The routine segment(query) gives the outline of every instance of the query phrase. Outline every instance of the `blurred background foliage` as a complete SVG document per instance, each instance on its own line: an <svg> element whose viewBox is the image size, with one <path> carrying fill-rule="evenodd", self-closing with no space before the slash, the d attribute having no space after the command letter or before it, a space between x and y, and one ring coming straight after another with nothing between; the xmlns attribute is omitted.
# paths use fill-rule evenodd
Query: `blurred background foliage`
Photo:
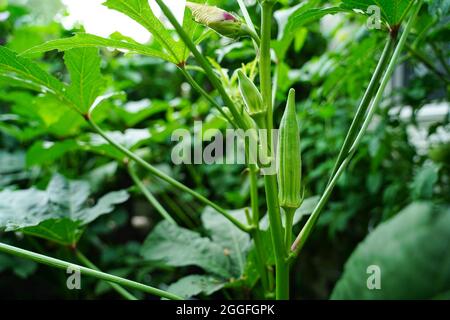
<svg viewBox="0 0 450 320"><path fill-rule="evenodd" d="M450 203L449 80L449 17L444 4L438 6L432 1L423 8L398 72L378 114L349 168L340 181L316 229L293 269L293 298L323 299L328 298L349 256L358 244L369 232L413 201L428 200L438 203ZM135 188L122 163L122 156L93 134L80 117L69 110L62 112L53 107L60 101L28 91L19 91L4 85L7 80L0 78L0 189L14 188L44 187L56 171L69 178L88 180L95 194L127 188L133 197L112 213L97 220L87 229L79 245L103 270L156 286L170 284L182 276L196 271L196 267L166 268L142 260L139 254L141 243L161 218ZM276 95L276 108L283 105L289 88L294 87L298 93L298 112L302 133L303 169L307 196L318 195L323 191L348 128L383 46L384 32L366 29L364 17L337 14L307 25L296 33L293 41L276 67L279 89ZM204 119L203 127L225 129L227 124L186 82L174 66L156 59L102 49L102 70L111 91L124 92L113 100L102 104L96 114L96 120L115 134L125 144L174 177L228 208L241 208L249 203L249 188L244 166L198 165L172 166L170 156L173 145L169 135L177 128L192 129L194 121ZM59 0L0 0L0 44L19 52L51 39L66 37L83 28L80 24L66 30L60 22L66 10ZM0 298L116 298L115 293L106 285L91 279L83 279L83 286L92 290L65 290L66 274L0 253ZM201 230L201 206L188 196L139 172L147 185L169 212L174 213L180 225ZM233 42L213 35L202 44L204 54L218 61L225 73L255 59L251 41ZM70 249L17 233L9 234L0 232L3 241L70 260L74 257ZM62 80L68 77L60 52L52 51L32 57L43 67ZM280 1L274 23L274 39L288 15L285 9L299 1ZM249 293L230 289L216 293L213 297L247 298ZM226 10L240 12L235 0L215 1ZM260 12L254 1L246 1L254 22L258 21ZM194 76L208 91L212 90L204 75L198 71ZM444 112L433 114L428 106L444 104ZM340 1L314 1L318 7L326 7ZM281 111L275 113L278 122L281 117Z"/></svg>

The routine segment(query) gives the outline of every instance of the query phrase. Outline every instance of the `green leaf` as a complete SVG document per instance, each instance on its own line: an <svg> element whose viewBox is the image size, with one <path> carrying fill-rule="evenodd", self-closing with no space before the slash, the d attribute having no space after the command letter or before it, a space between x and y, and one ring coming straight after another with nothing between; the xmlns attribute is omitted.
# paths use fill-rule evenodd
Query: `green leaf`
<svg viewBox="0 0 450 320"><path fill-rule="evenodd" d="M224 252L230 257L231 263L231 268L233 276L237 278L241 277L243 275L245 267L247 254L251 244L249 235L238 228L223 216L219 214L213 209L209 207L206 207L201 216L203 225L208 232L213 242L221 246ZM246 218L244 209L232 211L228 212L242 222L246 224Z"/></svg>
<svg viewBox="0 0 450 320"><path fill-rule="evenodd" d="M82 231L81 227L91 222L101 215L112 212L115 205L125 202L129 197L126 191L111 192L99 199L95 205L90 205L91 199L89 183L85 181L69 180L60 175L55 175L49 183L46 190L39 190L35 188L20 190L5 190L0 192L0 228L4 228L8 231L21 231L66 245L70 245L77 241Z"/></svg>
<svg viewBox="0 0 450 320"><path fill-rule="evenodd" d="M4 254L0 254L0 273L9 270L13 272L14 274L20 278L25 279L32 275L36 270L38 266L36 262Z"/></svg>
<svg viewBox="0 0 450 320"><path fill-rule="evenodd" d="M130 38L121 35L117 33L111 35L111 38L105 38L90 34L84 33L76 33L73 37L54 40L49 41L43 44L31 48L20 54L23 56L27 56L32 54L45 52L53 50L64 51L76 48L84 48L88 47L101 48L101 47L128 50L134 54L139 54L147 56L160 58L170 62L171 60L167 54L139 43Z"/></svg>
<svg viewBox="0 0 450 320"><path fill-rule="evenodd" d="M405 16L413 1L409 0L343 0L341 7L347 9L353 10L355 9L363 11L366 14L370 6L375 6L379 7L381 11L382 19L385 22L391 27L400 25Z"/></svg>
<svg viewBox="0 0 450 320"><path fill-rule="evenodd" d="M18 86L21 82L25 88L37 90L43 92L49 92L56 95L63 96L65 88L64 84L40 68L37 64L30 60L19 56L14 52L0 45L0 77L4 77L12 79L14 85Z"/></svg>
<svg viewBox="0 0 450 320"><path fill-rule="evenodd" d="M225 283L224 281L211 276L203 275L190 275L180 279L176 282L170 285L166 290L170 292L178 295L186 299L196 296L200 294L204 294L208 296L221 289L222 289Z"/></svg>
<svg viewBox="0 0 450 320"><path fill-rule="evenodd" d="M448 14L450 10L450 0L425 0L428 4L429 13L433 16L444 16Z"/></svg>
<svg viewBox="0 0 450 320"><path fill-rule="evenodd" d="M162 221L154 228L145 241L141 250L141 254L146 260L160 262L167 266L177 267L188 266L197 266L211 273L224 278L229 278L233 275L230 270L230 259L221 246L213 242L208 238L203 238L197 233L177 226L167 221Z"/></svg>
<svg viewBox="0 0 450 320"><path fill-rule="evenodd" d="M417 173L414 178L411 184L412 194L415 200L428 200L432 198L434 192L434 188L439 178L438 172L440 167L432 163L424 165Z"/></svg>
<svg viewBox="0 0 450 320"><path fill-rule="evenodd" d="M340 12L347 11L346 9L338 7L322 8L316 8L318 1L310 1L308 2L303 2L291 8L287 9L279 10L274 14L277 21L279 30L277 40L272 44L278 56L282 60L284 56L298 31L305 26L320 19L329 14L334 14Z"/></svg>
<svg viewBox="0 0 450 320"><path fill-rule="evenodd" d="M64 60L70 74L71 82L70 86L68 87L66 95L74 104L78 106L78 110L85 114L93 104L96 99L102 92L105 86L105 82L101 74L100 69L101 60L97 48L77 48L66 51L64 56Z"/></svg>
<svg viewBox="0 0 450 320"><path fill-rule="evenodd" d="M344 272L333 291L331 299L429 299L440 295L450 290L450 257L448 253L450 241L450 207L437 206L427 202L417 202L408 206L394 217L377 227L357 248L346 263ZM369 290L367 285L371 274L367 274L368 266L377 266L381 272L380 284L381 289Z"/></svg>
<svg viewBox="0 0 450 320"><path fill-rule="evenodd" d="M0 150L0 173L1 175L14 172L20 171L25 169L25 159L24 154L22 151L18 151L10 153Z"/></svg>
<svg viewBox="0 0 450 320"><path fill-rule="evenodd" d="M116 108L116 110L121 119L125 122L128 127L132 127L144 120L156 114L165 112L170 108L170 104L167 102L159 100L153 100L146 99L138 101L130 101L126 103L121 106Z"/></svg>
<svg viewBox="0 0 450 320"><path fill-rule="evenodd" d="M155 16L150 7L148 0L108 0L102 5L125 14L143 26L150 32L151 32L154 38L162 47L166 49L169 55L170 61L176 64L185 60L176 51L178 44L171 36L170 32L166 29L159 19Z"/></svg>
<svg viewBox="0 0 450 320"><path fill-rule="evenodd" d="M27 166L30 167L36 165L41 165L50 164L61 157L68 152L79 149L78 144L73 140L68 140L56 143L49 141L37 141L27 150L26 159Z"/></svg>

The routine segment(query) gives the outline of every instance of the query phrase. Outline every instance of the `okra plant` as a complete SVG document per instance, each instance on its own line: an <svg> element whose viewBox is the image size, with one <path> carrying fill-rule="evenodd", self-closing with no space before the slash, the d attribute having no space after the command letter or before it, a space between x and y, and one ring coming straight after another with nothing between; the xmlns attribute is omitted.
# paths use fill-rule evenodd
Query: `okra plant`
<svg viewBox="0 0 450 320"><path fill-rule="evenodd" d="M89 187L79 181L70 181L60 175L55 175L45 190L5 190L0 192L0 226L7 231L22 231L26 236L43 238L74 250L79 265L0 242L0 251L60 269L77 268L84 275L107 281L124 299L137 299L130 290L143 292L167 299L185 299L200 293L211 294L222 289L244 287L254 291L253 298L290 299L292 276L303 277L292 273L291 267L307 242L339 179L348 167L379 107L388 84L402 57L402 53L413 41L411 33L423 4L422 0L362 1L344 0L335 6L319 7L317 1L294 1L285 24L278 29L279 38L274 38L274 12L279 6L278 0L258 0L253 16L260 16L260 21L253 21L244 0L237 0L236 12L229 12L205 0L187 1L183 20L179 22L164 0L155 0L164 20L158 18L147 0L107 0L104 5L133 19L153 35L152 45L145 45L119 35L104 38L86 33L78 33L71 37L48 41L18 54L4 46L0 47L0 78L8 80L9 85L56 98L55 115L63 117L65 112L76 113L97 137L107 142L109 148L105 156L110 156L126 169L135 185L161 216L162 220L151 232L142 247L142 259L161 263L172 267L197 266L205 271L206 275L191 275L166 288L156 288L99 270L82 252L77 245L86 225L128 199L128 191L112 192L100 198L94 206L88 204ZM195 91L207 101L212 112L226 120L230 128L251 132L245 141L246 168L250 189L250 200L246 208L237 211L225 208L193 188L178 181L159 167L146 161L146 152L139 152L102 128L98 118L99 110L121 93L108 91L108 86L101 74L99 48L111 48L137 55L151 57L175 67ZM361 100L329 176L328 183L319 197L305 197L305 181L302 177L302 139L295 90L291 89L286 100L279 104L277 98L279 67L300 29L331 14L344 16L346 20L362 14L380 27L369 32L385 34L385 45L366 91L359 93ZM203 225L210 234L210 239L178 225L183 215L174 216L156 198L139 176L145 170L158 180L206 207L202 217ZM202 42L211 37L235 43L251 40L254 59L234 70L223 70L218 61L202 53ZM33 57L53 50L63 52L65 65L70 75L70 83L64 82L40 67ZM194 76L203 73L212 87L201 85ZM297 234L293 234L304 215L310 215ZM379 16L369 13L374 6L379 9ZM82 198L72 198L80 192Z"/></svg>

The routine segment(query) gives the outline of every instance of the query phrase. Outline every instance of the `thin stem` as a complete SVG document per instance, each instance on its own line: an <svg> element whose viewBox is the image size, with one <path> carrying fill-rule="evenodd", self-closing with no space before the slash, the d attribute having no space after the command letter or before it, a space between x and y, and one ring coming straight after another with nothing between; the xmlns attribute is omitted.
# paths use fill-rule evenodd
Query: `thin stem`
<svg viewBox="0 0 450 320"><path fill-rule="evenodd" d="M140 190L145 197L161 215L163 218L174 224L176 224L176 222L158 201L150 191L143 183L139 178L132 164L128 164L128 171L130 176L135 184Z"/></svg>
<svg viewBox="0 0 450 320"><path fill-rule="evenodd" d="M133 281L96 270L78 265L58 259L9 245L0 242L0 251L9 254L30 260L53 267L65 270L72 268L78 270L82 274L110 282L111 282L138 290L154 295L172 300L182 300L183 298L171 293L149 286Z"/></svg>
<svg viewBox="0 0 450 320"><path fill-rule="evenodd" d="M216 88L220 94L225 104L230 110L233 116L240 128L245 129L249 129L248 127L242 119L238 108L232 100L228 94L209 63L205 57L200 53L195 44L191 39L177 20L171 11L167 6L162 0L156 0L157 4L161 9L164 14L173 26L175 30L181 39L191 51L200 66L204 69L205 73L212 84Z"/></svg>
<svg viewBox="0 0 450 320"><path fill-rule="evenodd" d="M257 34L255 27L246 7L245 3L241 0L237 0L238 3L244 17L247 27L248 28L252 38L254 40L255 50L257 51L260 44L260 39Z"/></svg>
<svg viewBox="0 0 450 320"><path fill-rule="evenodd" d="M245 225L231 215L224 209L215 203L171 177L162 172L147 162L137 155L113 140L88 116L86 119L95 131L113 146L118 150L140 165L154 175L159 178L165 181L171 185L189 194L206 205L210 206L220 213L234 224L240 229L246 232L250 232L251 227Z"/></svg>
<svg viewBox="0 0 450 320"><path fill-rule="evenodd" d="M181 72L185 77L188 82L196 91L207 99L221 114L227 121L233 125L233 127L237 128L237 126L231 118L225 113L220 105L201 87L184 67L180 67L179 69Z"/></svg>
<svg viewBox="0 0 450 320"><path fill-rule="evenodd" d="M436 74L439 78L447 83L449 82L449 81L441 71L421 52L417 50L413 47L407 44L406 43L406 47L408 51L409 51L411 55L422 63L431 71Z"/></svg>
<svg viewBox="0 0 450 320"><path fill-rule="evenodd" d="M442 51L437 45L436 43L432 42L430 44L435 54L441 63L441 64L446 71L447 74L450 75L450 68Z"/></svg>
<svg viewBox="0 0 450 320"><path fill-rule="evenodd" d="M192 222L190 218L179 206L170 196L165 193L161 195L163 200L167 205L177 216L188 228L195 229L196 227L194 223L195 222Z"/></svg>
<svg viewBox="0 0 450 320"><path fill-rule="evenodd" d="M260 56L260 86L263 102L267 109L266 119L266 123L268 135L268 141L269 147L271 150L272 143L271 134L271 130L273 127L273 119L272 96L271 60L271 33L272 19L273 3L265 1L262 5L261 37Z"/></svg>
<svg viewBox="0 0 450 320"><path fill-rule="evenodd" d="M121 286L119 284L112 282L108 282L109 285L124 298L128 300L138 300L138 298L136 297ZM76 255L79 261L85 265L85 266L97 271L101 270L91 262L81 251L77 250L76 251Z"/></svg>
<svg viewBox="0 0 450 320"><path fill-rule="evenodd" d="M353 143L349 153L344 160L330 182L310 217L291 247L292 254L291 252L290 260L297 256L311 233L315 225L322 210L330 196L340 176L344 172L362 140L373 117L382 99L386 87L394 71L411 29L423 3L422 0L419 0L416 5L402 35L390 60L389 64L381 82L381 84L368 111L364 122L360 130Z"/></svg>
<svg viewBox="0 0 450 320"><path fill-rule="evenodd" d="M366 90L358 108L354 118L341 148L330 178L329 183L335 174L343 161L348 154L350 148L363 121L368 108L376 91L379 87L381 78L391 57L395 43L395 39L389 36L387 42L368 87Z"/></svg>

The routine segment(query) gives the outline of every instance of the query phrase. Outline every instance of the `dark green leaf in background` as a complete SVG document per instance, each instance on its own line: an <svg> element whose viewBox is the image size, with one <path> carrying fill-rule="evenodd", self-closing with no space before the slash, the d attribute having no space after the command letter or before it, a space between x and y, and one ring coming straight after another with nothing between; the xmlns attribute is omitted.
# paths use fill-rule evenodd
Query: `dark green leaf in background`
<svg viewBox="0 0 450 320"><path fill-rule="evenodd" d="M45 191L34 188L22 190L11 190L7 189L0 192L0 227L10 231L18 230L48 239L65 245L74 244L81 234L81 226L88 224L101 215L112 212L115 205L125 202L129 197L126 191L111 192L102 197L93 205L89 183L85 181L68 180L60 175L55 175L49 183Z"/></svg>
<svg viewBox="0 0 450 320"><path fill-rule="evenodd" d="M395 216L375 229L356 249L345 265L345 269L332 294L331 299L431 299L450 291L450 208L439 206L426 202L418 202L410 205ZM370 274L367 273L368 267L373 265L378 267L381 272L381 288L369 290L367 283Z"/></svg>

